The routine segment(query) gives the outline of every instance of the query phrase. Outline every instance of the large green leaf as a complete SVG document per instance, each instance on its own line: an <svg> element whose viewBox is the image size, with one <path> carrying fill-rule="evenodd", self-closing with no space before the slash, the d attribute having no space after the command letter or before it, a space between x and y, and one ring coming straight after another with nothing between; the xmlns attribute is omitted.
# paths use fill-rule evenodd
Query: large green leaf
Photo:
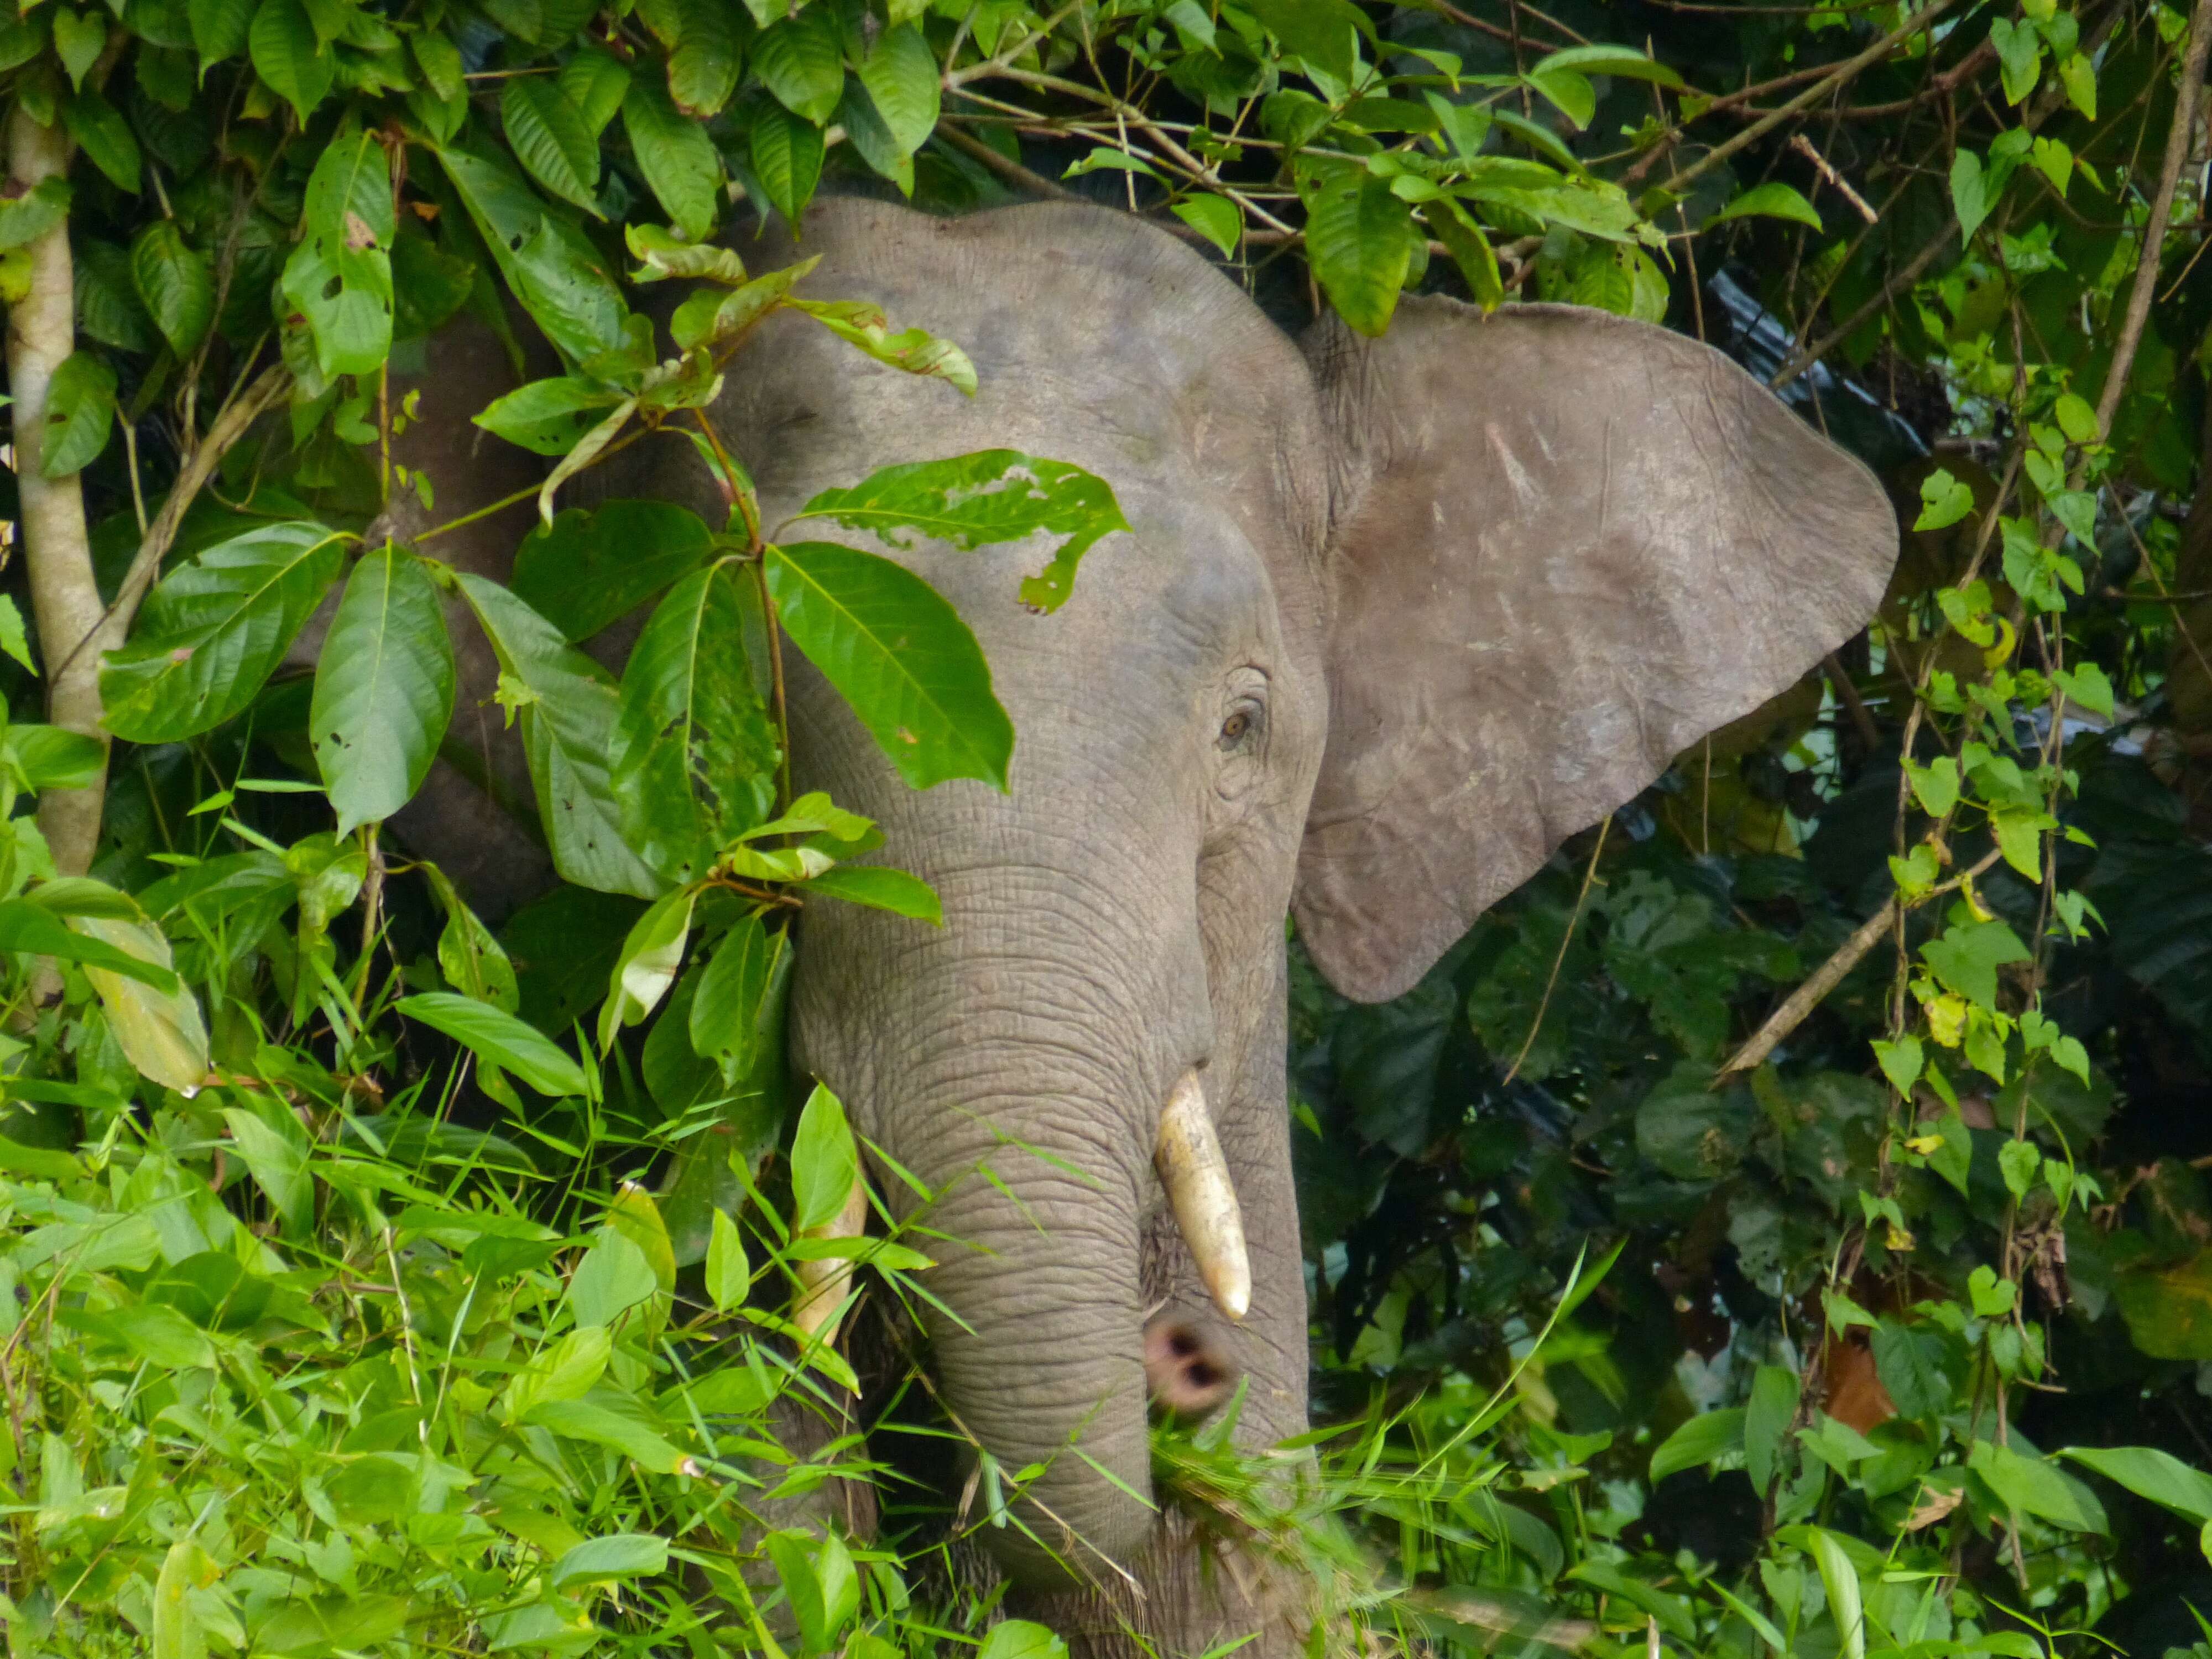
<svg viewBox="0 0 2212 1659"><path fill-rule="evenodd" d="M773 24L758 35L752 50L753 66L762 82L787 109L819 126L827 122L838 106L845 79L842 40L833 6L812 6Z"/></svg>
<svg viewBox="0 0 2212 1659"><path fill-rule="evenodd" d="M483 9L503 28L535 46L550 46L561 45L580 30L596 9L596 0L487 0Z"/></svg>
<svg viewBox="0 0 2212 1659"><path fill-rule="evenodd" d="M819 181L824 158L824 136L816 125L773 103L758 110L750 131L750 155L753 173L769 197L769 204L796 227Z"/></svg>
<svg viewBox="0 0 2212 1659"><path fill-rule="evenodd" d="M827 517L848 527L871 531L891 546L910 550L926 537L966 549L1017 540L1041 532L1062 538L1044 573L1021 584L1021 600L1044 611L1054 609L1067 597L1079 559L1102 536L1129 528L1109 483L1079 466L1001 449L881 469L859 485L823 491L809 501L799 517Z"/></svg>
<svg viewBox="0 0 2212 1659"><path fill-rule="evenodd" d="M100 678L106 725L118 736L140 743L174 742L210 729L242 711L277 665L343 567L342 536L311 522L262 525L203 550L173 570L149 594L128 643L106 658Z"/></svg>
<svg viewBox="0 0 2212 1659"><path fill-rule="evenodd" d="M540 1032L516 1017L477 999L449 993L427 993L402 999L393 1005L396 1012L449 1036L488 1062L510 1073L539 1093L556 1097L585 1094L586 1080L576 1061Z"/></svg>
<svg viewBox="0 0 2212 1659"><path fill-rule="evenodd" d="M848 702L908 783L921 788L957 776L981 779L1004 789L1013 740L1012 725L993 693L989 669L971 633L951 605L922 580L888 559L833 544L803 543L764 551L769 591L786 632Z"/></svg>
<svg viewBox="0 0 2212 1659"><path fill-rule="evenodd" d="M1250 9L1280 41L1285 50L1339 82L1348 82L1352 75L1356 46L1355 31L1372 35L1374 27L1349 0L1250 0Z"/></svg>
<svg viewBox="0 0 2212 1659"><path fill-rule="evenodd" d="M703 241L711 234L716 220L722 176L720 159L703 125L679 112L661 86L641 78L632 82L623 103L623 124L641 173L672 220L694 241Z"/></svg>
<svg viewBox="0 0 2212 1659"><path fill-rule="evenodd" d="M450 721L455 701L455 663L439 594L420 560L388 542L361 560L351 574L319 658L310 715L312 744L343 836L358 823L389 817L419 789Z"/></svg>
<svg viewBox="0 0 2212 1659"><path fill-rule="evenodd" d="M668 62L667 88L674 105L684 115L703 120L720 112L735 92L743 63L744 14L726 0L684 0L677 9L681 19L678 37Z"/></svg>
<svg viewBox="0 0 2212 1659"><path fill-rule="evenodd" d="M600 169L599 144L582 112L554 82L534 76L516 76L507 80L501 99L501 119L508 143L532 177L550 191L599 216L595 198Z"/></svg>
<svg viewBox="0 0 2212 1659"><path fill-rule="evenodd" d="M203 71L210 64L238 55L246 48L250 27L256 10L254 0L186 0L189 26Z"/></svg>
<svg viewBox="0 0 2212 1659"><path fill-rule="evenodd" d="M131 249L131 264L136 289L172 350L179 359L187 358L206 333L213 319L215 295L211 267L206 256L186 243L175 221L163 218L147 227L135 240Z"/></svg>
<svg viewBox="0 0 2212 1659"><path fill-rule="evenodd" d="M1389 181L1357 168L1346 168L1324 179L1310 202L1306 230L1308 251L1315 276L1345 322L1362 333L1379 337L1387 328L1408 269L1413 251L1413 228L1409 208L1392 192Z"/></svg>
<svg viewBox="0 0 2212 1659"><path fill-rule="evenodd" d="M49 384L48 406L40 471L45 477L64 477L90 464L105 449L112 428L118 382L114 370L96 355L77 350L58 364Z"/></svg>
<svg viewBox="0 0 2212 1659"><path fill-rule="evenodd" d="M506 588L469 572L455 578L493 646L503 672L525 700L520 714L542 820L556 871L567 880L600 890L652 898L664 884L624 842L606 770L619 708L616 690L598 664L571 647L556 628Z"/></svg>
<svg viewBox="0 0 2212 1659"><path fill-rule="evenodd" d="M62 112L66 130L85 155L119 190L136 194L139 191L143 157L132 129L119 111L96 90L86 90L64 101Z"/></svg>
<svg viewBox="0 0 2212 1659"><path fill-rule="evenodd" d="M2201 1526L2212 1522L2212 1475L2187 1465L2169 1453L2155 1448L2124 1446L2107 1448L2074 1447L2063 1449L2055 1455L2075 1460L2133 1492Z"/></svg>
<svg viewBox="0 0 2212 1659"><path fill-rule="evenodd" d="M247 39L253 66L264 82L292 106L302 124L331 89L335 71L333 57L321 46L307 9L297 0L261 0Z"/></svg>
<svg viewBox="0 0 2212 1659"><path fill-rule="evenodd" d="M897 147L908 155L918 149L934 130L940 110L940 68L918 27L909 23L884 32L860 66L857 75Z"/></svg>
<svg viewBox="0 0 2212 1659"><path fill-rule="evenodd" d="M623 500L606 502L592 513L574 508L562 511L550 526L538 526L525 538L516 558L511 588L572 641L587 640L711 557L715 542L708 526L689 510L666 502Z"/></svg>
<svg viewBox="0 0 2212 1659"><path fill-rule="evenodd" d="M756 689L745 648L748 618L736 570L720 563L686 577L664 599L632 648L623 681L609 775L627 838L643 860L671 881L685 882L703 875L722 845L765 820L774 804L780 751L775 730Z"/></svg>
<svg viewBox="0 0 2212 1659"><path fill-rule="evenodd" d="M471 418L475 423L520 447L547 456L566 456L605 418L606 411L624 400L600 382L580 375L564 375L531 381L499 398Z"/></svg>
<svg viewBox="0 0 2212 1659"><path fill-rule="evenodd" d="M286 262L282 285L287 302L307 321L323 375L373 374L389 352L392 330L393 295L390 252L396 230L389 167L383 149L371 132L353 128L343 131L321 152L308 183L304 218L307 232Z"/></svg>
<svg viewBox="0 0 2212 1659"><path fill-rule="evenodd" d="M554 216L503 157L484 151L452 144L436 149L439 159L511 289L556 347L574 362L622 343L628 308L606 263L581 232Z"/></svg>
<svg viewBox="0 0 2212 1659"><path fill-rule="evenodd" d="M210 1066L208 1035L198 1002L190 988L173 978L161 981L173 966L168 941L149 921L114 916L82 915L71 917L69 926L84 945L97 940L133 963L129 968L111 960L83 959L84 974L100 998L112 1032L135 1068L149 1079L190 1096L205 1083Z"/></svg>
<svg viewBox="0 0 2212 1659"><path fill-rule="evenodd" d="M2103 1508L2089 1488L2047 1460L1985 1440L1974 1442L1969 1455L1969 1466L2007 1505L2078 1533L2105 1534L2110 1529Z"/></svg>

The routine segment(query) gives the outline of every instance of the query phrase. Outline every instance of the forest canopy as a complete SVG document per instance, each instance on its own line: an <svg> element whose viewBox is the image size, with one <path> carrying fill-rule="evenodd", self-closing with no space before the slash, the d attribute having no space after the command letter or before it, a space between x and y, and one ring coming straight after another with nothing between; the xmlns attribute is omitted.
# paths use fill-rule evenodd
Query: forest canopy
<svg viewBox="0 0 2212 1659"><path fill-rule="evenodd" d="M1572 841L1400 1000L1348 1004L1292 950L1291 1133L1311 1301L1316 1469L1288 1498L1213 1429L1155 1428L1159 1488L1220 1531L1308 1576L1341 1626L1450 1650L1822 1656L2212 1652L2212 498L2205 88L2212 0L1781 4L1716 0L0 0L7 155L0 222L10 432L0 588L0 1610L13 1653L924 1652L1025 1659L1060 1644L945 1565L952 1540L1000 1525L1026 1474L984 1461L968 1495L902 1483L856 1437L778 1445L773 1407L857 1389L826 1296L919 1305L927 1255L848 1200L860 1153L836 1097L787 1074L782 1003L805 904L938 911L871 823L789 784L777 631L833 681L912 785L1005 778L1016 736L960 617L896 565L764 526L749 471L703 415L764 317L797 312L874 362L974 391L968 346L756 260L763 222L799 232L818 196L872 194L947 215L1072 196L1144 217L1204 252L1292 328L1326 311L1378 337L1407 293L1600 308L1709 342L1876 471L1897 506L1905 556L1875 619L1789 692L1687 751L1651 790ZM1110 478L1005 451L855 478L819 519L940 531L963 501L970 544L1055 538L1021 599L1049 613L1121 519ZM393 461L422 376L457 320L492 331L527 382L480 410L484 444L530 453L538 517L505 585L444 562L455 480ZM562 879L495 918L388 826L479 719L526 732L533 775L510 802ZM650 432L695 445L727 516L658 502L566 505L562 488ZM836 1476L879 1484L874 1537L761 1518ZM570 647L645 606L652 620L619 678ZM867 1407L917 1439L953 1434L913 1380ZM459 695L456 657L481 641L498 670L484 708Z"/></svg>

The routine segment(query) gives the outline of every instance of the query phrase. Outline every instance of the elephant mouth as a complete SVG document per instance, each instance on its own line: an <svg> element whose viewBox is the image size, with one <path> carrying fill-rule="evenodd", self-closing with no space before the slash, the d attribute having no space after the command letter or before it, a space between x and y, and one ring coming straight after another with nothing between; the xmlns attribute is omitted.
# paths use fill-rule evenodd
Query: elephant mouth
<svg viewBox="0 0 2212 1659"><path fill-rule="evenodd" d="M1203 1283L1222 1315L1239 1322L1249 1309L1251 1274L1239 1202L1195 1068L1184 1072L1170 1092L1159 1121L1154 1159L1173 1213Z"/></svg>

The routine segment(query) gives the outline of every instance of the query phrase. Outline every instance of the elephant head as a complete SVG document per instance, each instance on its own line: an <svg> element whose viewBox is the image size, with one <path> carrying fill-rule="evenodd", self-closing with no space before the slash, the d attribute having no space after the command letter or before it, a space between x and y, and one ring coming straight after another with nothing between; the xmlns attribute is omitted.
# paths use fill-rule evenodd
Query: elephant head
<svg viewBox="0 0 2212 1659"><path fill-rule="evenodd" d="M1016 599L1035 549L908 548L895 554L949 598L979 638L1018 734L1009 793L961 781L911 792L829 687L796 669L790 689L796 781L882 823L890 858L936 886L942 928L832 902L809 906L793 992L794 1057L841 1093L864 1132L938 1194L933 1352L943 1399L1006 1471L1042 1464L1017 1528L994 1533L1007 1571L1028 1585L1160 1558L1146 1436L1146 1324L1173 1321L1248 1382L1239 1432L1265 1444L1305 1428L1306 1308L1285 1115L1285 914L1329 981L1364 1001L1396 995L1571 835L1626 802L1696 739L1782 690L1873 614L1897 547L1893 513L1877 482L1720 355L1670 332L1582 309L1407 299L1385 338L1365 340L1325 318L1295 340L1188 245L1126 214L1057 203L948 220L851 199L812 209L800 244L749 261L819 254L811 292L870 301L967 349L981 383L973 399L861 359L799 317L774 317L732 369L714 422L754 467L768 524L879 466L1002 446L1081 464L1113 484L1132 529L1099 544L1056 615L1032 615ZM672 442L606 487L722 511L705 471Z"/></svg>

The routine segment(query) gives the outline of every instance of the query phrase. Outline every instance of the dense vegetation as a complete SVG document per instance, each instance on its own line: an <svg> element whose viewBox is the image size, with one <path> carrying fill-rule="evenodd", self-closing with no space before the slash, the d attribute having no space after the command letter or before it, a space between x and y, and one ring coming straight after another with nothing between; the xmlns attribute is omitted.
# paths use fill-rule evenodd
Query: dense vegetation
<svg viewBox="0 0 2212 1659"><path fill-rule="evenodd" d="M1007 1469L957 1502L876 1466L900 1437L777 1444L775 1400L848 1397L830 1297L926 1294L907 1244L854 1236L852 1139L835 1098L784 1078L780 1024L794 897L930 910L918 882L840 864L874 831L827 801L786 798L772 665L744 653L767 611L860 707L897 654L803 604L825 588L902 606L946 668L900 759L910 782L1002 775L1012 738L960 622L881 560L763 537L744 469L697 411L761 315L787 305L899 368L972 380L960 348L706 246L711 233L834 188L895 191L942 212L1070 191L1119 202L1211 248L1290 321L1325 303L1376 333L1406 288L1601 306L1710 338L1883 472L1911 530L1893 591L1869 632L1574 844L1397 1003L1347 1007L1302 971L1292 1016L1296 1134L1314 1297L1319 1474L1287 1498L1208 1433L1159 1432L1164 1488L1304 1570L1346 1616L1451 1647L1839 1655L2212 1652L2212 495L2199 496L2212 311L2202 87L2212 19L2135 0L1798 5L1325 0L40 0L0 27L9 180L0 198L17 530L0 588L0 948L8 952L0 1176L0 1605L13 1653L964 1651L1012 1659L1054 1644L932 1565L948 1536L1006 1522ZM392 375L462 311L538 329L563 366L483 417L568 477L649 423L690 430L732 501L728 522L549 513L511 591L362 533L392 491L436 492L389 461ZM501 703L569 800L542 826L566 883L495 931L380 826L419 787L455 712L449 610L496 647ZM980 494L976 538L1065 538L1025 598L1049 609L1116 514L1108 480L1037 466L1042 490ZM921 516L1024 463L1001 455L853 483L819 516ZM832 1477L878 1481L890 1523L872 1540L790 1519ZM568 644L648 599L653 620L618 684ZM692 283L668 347L632 315L636 283ZM868 1401L918 1442L951 1431L910 1389ZM309 614L343 592L314 671L282 666ZM671 556L639 573L608 556L647 532Z"/></svg>

